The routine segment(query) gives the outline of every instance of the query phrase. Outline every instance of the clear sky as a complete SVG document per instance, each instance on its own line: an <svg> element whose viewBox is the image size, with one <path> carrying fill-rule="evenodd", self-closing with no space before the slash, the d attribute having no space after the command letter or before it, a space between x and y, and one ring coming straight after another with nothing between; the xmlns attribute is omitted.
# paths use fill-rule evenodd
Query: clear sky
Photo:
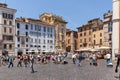
<svg viewBox="0 0 120 80"><path fill-rule="evenodd" d="M7 6L11 8L17 9L16 17L20 17L20 16L28 18L28 17L31 18L36 18L36 19L38 18L40 14L45 13L50 13L55 14L59 16L62 16L64 20L66 20L68 22L67 27L68 28L75 30L78 27L86 23L87 23L87 21L91 19L101 17L99 18L103 19L103 14L107 12L108 10L112 10L112 0L4 0L0 0L0 2L3 2L7 1L5 2L9 5Z"/></svg>

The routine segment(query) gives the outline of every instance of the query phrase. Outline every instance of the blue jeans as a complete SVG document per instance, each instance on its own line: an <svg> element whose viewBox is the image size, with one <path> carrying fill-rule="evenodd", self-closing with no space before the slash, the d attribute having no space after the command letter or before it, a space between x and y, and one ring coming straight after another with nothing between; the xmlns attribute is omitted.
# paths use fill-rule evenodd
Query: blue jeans
<svg viewBox="0 0 120 80"><path fill-rule="evenodd" d="M107 59L107 64L111 63L110 62L110 59Z"/></svg>

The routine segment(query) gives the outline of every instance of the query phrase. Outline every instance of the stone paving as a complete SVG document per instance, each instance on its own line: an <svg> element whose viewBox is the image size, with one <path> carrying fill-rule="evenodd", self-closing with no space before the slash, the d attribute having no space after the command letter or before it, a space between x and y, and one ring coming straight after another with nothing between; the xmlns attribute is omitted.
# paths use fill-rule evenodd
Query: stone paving
<svg viewBox="0 0 120 80"><path fill-rule="evenodd" d="M55 65L57 64L50 63L45 65L38 64L34 66L34 69L38 72L34 73L31 73L31 71L29 67L28 68L22 67L18 68L15 64L15 67L8 69L7 66L4 66L0 67L0 80L118 80L120 79L116 78L119 74L114 72L114 70L115 64L112 69L110 66L109 68L107 67L106 66L105 60L99 60L99 63L97 67L93 66L90 66L88 61L84 60L83 62L82 60L82 64L81 67L79 67L76 65L72 64L72 61L68 60L70 61L68 61L69 63L65 65L59 64Z"/></svg>

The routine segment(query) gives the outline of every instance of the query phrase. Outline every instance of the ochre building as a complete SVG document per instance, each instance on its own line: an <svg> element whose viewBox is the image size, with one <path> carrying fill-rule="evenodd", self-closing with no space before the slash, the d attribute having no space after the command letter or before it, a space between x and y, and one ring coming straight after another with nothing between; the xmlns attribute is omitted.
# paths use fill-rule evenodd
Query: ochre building
<svg viewBox="0 0 120 80"><path fill-rule="evenodd" d="M66 32L66 51L69 52L75 52L73 51L77 50L77 39L78 41L77 37L78 39L77 32L78 31L72 31L74 30L67 29Z"/></svg>
<svg viewBox="0 0 120 80"><path fill-rule="evenodd" d="M98 18L88 21L88 23L77 28L78 30L78 46L77 44L78 49L93 48L99 47L103 45L104 38L103 34L104 35L103 27L103 23L102 20L101 20Z"/></svg>

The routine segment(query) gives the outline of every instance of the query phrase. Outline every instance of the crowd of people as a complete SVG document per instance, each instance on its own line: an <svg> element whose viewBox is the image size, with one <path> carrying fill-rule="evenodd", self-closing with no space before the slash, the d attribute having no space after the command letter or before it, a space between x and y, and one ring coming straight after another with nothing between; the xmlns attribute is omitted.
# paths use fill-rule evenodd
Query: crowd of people
<svg viewBox="0 0 120 80"><path fill-rule="evenodd" d="M36 64L46 64L50 63L59 64L68 64L67 57L68 54L66 53L48 54L42 53L44 54L28 54L24 55L26 54L15 56L17 57L13 56L7 56L9 55L5 56L0 56L0 65L8 65L8 68L15 67L13 66L22 67L29 67L30 65L31 69L31 72L34 73L34 70L33 65ZM82 60L87 59L89 61L90 65L92 65L97 66L98 64L98 58L99 54L89 52L91 53L87 53L85 57L84 58L83 53L79 52L75 52L77 53L73 53L71 58L72 58L73 65L74 64L78 64L78 66L82 66L81 65ZM110 62L111 56L109 52L107 55L106 53L106 59L108 64Z"/></svg>

